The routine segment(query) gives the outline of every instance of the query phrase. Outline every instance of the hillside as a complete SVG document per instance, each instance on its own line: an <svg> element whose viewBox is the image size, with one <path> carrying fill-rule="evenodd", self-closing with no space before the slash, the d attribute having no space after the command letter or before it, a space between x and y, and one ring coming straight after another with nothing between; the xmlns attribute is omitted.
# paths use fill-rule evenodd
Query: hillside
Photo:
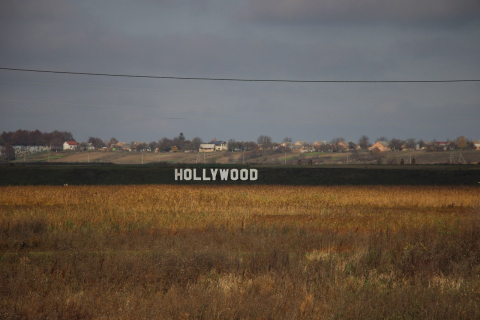
<svg viewBox="0 0 480 320"><path fill-rule="evenodd" d="M253 163L265 165L278 165L282 164L295 165L306 164L311 160L313 165L352 164L400 164L403 158L405 164L410 164L410 159L414 159L416 164L437 164L480 163L480 151L465 151L432 152L420 151L388 152L373 154L366 152L360 152L356 154L349 153L327 153L319 152L300 154L295 153L266 155L254 158L250 157L248 152L225 152L207 153L189 152L165 153L110 152L73 152L69 151L55 152L44 152L26 156L15 161L17 162L28 162L77 163L89 163L136 164L160 163L177 164L185 163L194 164L241 164Z"/></svg>

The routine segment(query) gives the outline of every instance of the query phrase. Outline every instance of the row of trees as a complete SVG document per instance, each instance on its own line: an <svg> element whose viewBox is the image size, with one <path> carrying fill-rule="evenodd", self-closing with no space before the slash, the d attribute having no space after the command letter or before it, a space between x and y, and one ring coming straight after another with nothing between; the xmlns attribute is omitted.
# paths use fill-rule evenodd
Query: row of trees
<svg viewBox="0 0 480 320"><path fill-rule="evenodd" d="M389 147L391 150L398 151L404 148L410 149L421 148L425 148L429 151L454 150L461 149L459 150L468 149L475 149L475 145L474 141L468 139L463 136L459 136L456 140L447 140L445 144L440 144L435 140L430 142L426 142L422 139L418 140L411 138L405 140L394 138L390 139L390 140L385 137L376 138L375 142L382 141L387 142ZM366 149L371 146L368 136L364 135L359 139L358 145L363 149Z"/></svg>
<svg viewBox="0 0 480 320"><path fill-rule="evenodd" d="M20 129L14 132L3 132L0 136L0 146L7 144L11 145L30 146L49 146L55 149L61 149L64 142L68 140L74 140L72 133L67 131L42 132L38 130L32 131ZM448 140L446 145L439 146L435 140L428 144L422 140L418 140L411 138L404 140L395 138L389 139L385 137L379 137L375 141L383 141L387 142L391 150L401 150L405 148L413 149L417 147L427 147L427 150L434 151L442 150L471 149L475 148L474 142L462 136L452 141ZM180 151L189 150L198 150L203 141L199 136L195 137L191 140L187 140L182 131L179 135L171 139L166 137L160 139L149 143L131 143L131 147L139 151L148 149L153 150L157 149L164 152L168 152L175 147ZM288 152L289 148L275 148L280 144L273 141L271 137L266 135L260 135L256 142L252 141L237 141L231 138L228 142L228 146L230 150L240 150L253 151L261 146L263 150L275 149L276 152ZM333 139L328 143L315 146L318 151L336 151L340 149L338 144L342 143L352 150L358 147L363 150L367 150L372 144L368 135L362 135L356 144L351 141L347 143L343 137L338 137ZM103 140L97 137L89 137L87 142L92 144L95 148L111 147L119 142L114 136L109 140ZM285 137L282 142L293 142L291 137Z"/></svg>
<svg viewBox="0 0 480 320"><path fill-rule="evenodd" d="M200 137L195 137L191 140L187 140L182 131L178 136L171 138L163 137L157 141L153 141L148 143L147 147L151 149L152 151L157 149L162 152L167 152L172 150L177 151L194 150L198 150L203 141Z"/></svg>
<svg viewBox="0 0 480 320"><path fill-rule="evenodd" d="M56 130L52 132L42 132L38 130L32 131L19 129L19 130L12 132L8 132L4 131L0 136L0 145L8 144L12 145L27 146L50 146L53 148L62 148L65 141L70 140L74 140L72 133L67 131L58 131Z"/></svg>
<svg viewBox="0 0 480 320"><path fill-rule="evenodd" d="M158 147L159 151L167 152L175 148L180 151L187 150L197 150L203 142L202 138L196 137L191 140L187 140L182 131L178 136L171 139L166 137L161 138L157 141L153 141L149 143L143 142L136 142L132 141L129 146L135 150L140 151L149 149L155 151ZM87 142L91 143L95 148L99 148L106 147L110 148L116 145L119 141L114 136L109 140L104 141L97 137L89 137Z"/></svg>
<svg viewBox="0 0 480 320"><path fill-rule="evenodd" d="M395 151L399 151L405 148L410 149L421 148L426 147L428 151L433 151L465 149L475 149L474 141L461 136L455 140L447 140L446 145L442 144L438 144L436 140L430 142L426 142L421 139L417 141L415 138L409 138L405 140L395 138L389 139L383 136L378 138L372 144L368 135L362 135L357 144L353 142L346 142L344 138L341 137L333 139L329 143L314 147L320 151L334 151L339 149L338 146L340 141L350 149L357 149L357 145L361 150L366 150L375 143L381 141L386 142L391 150Z"/></svg>
<svg viewBox="0 0 480 320"><path fill-rule="evenodd" d="M475 145L473 140L466 139L464 136L459 137L455 140L447 140L446 144L438 144L436 140L430 142L426 142L421 139L417 141L415 138L409 138L405 140L395 138L389 139L383 136L376 139L375 142L382 141L386 142L391 150L395 151L399 151L405 148L410 149L421 148L426 147L428 151L475 149ZM362 135L358 141L357 144L351 141L347 142L343 137L338 137L331 140L330 142L317 145L311 147L318 151L329 152L334 152L343 149L339 147L340 143L344 145L350 150L356 150L358 146L362 150L366 150L373 145L367 135ZM275 147L279 145L268 136L260 135L257 141L260 146L264 149L270 149L272 146ZM281 142L292 142L292 138L287 137ZM287 147L285 151L280 147L280 152L289 152Z"/></svg>

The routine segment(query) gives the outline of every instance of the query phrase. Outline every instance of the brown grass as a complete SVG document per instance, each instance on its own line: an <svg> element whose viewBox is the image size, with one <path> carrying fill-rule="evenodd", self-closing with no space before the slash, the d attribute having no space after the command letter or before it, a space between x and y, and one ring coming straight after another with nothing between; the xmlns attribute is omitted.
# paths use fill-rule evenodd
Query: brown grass
<svg viewBox="0 0 480 320"><path fill-rule="evenodd" d="M480 220L479 189L471 187L375 187L191 186L110 186L46 187L0 187L0 318L119 318L204 319L237 318L241 319L396 318L480 318Z"/></svg>

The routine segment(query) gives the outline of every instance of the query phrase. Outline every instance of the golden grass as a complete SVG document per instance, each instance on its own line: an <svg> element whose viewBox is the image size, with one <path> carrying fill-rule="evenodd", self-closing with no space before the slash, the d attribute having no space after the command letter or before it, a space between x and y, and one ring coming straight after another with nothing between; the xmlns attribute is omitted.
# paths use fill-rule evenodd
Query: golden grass
<svg viewBox="0 0 480 320"><path fill-rule="evenodd" d="M473 187L382 187L194 186L159 185L155 186L130 186L0 187L0 297L0 318L167 318L172 319L277 318L284 319L353 318L478 318L480 295L480 189Z"/></svg>
<svg viewBox="0 0 480 320"><path fill-rule="evenodd" d="M210 226L236 226L256 221L268 223L301 225L311 228L335 227L341 230L357 230L366 231L377 228L397 228L401 226L415 226L443 222L450 223L470 209L479 206L478 188L472 187L305 187L265 186L162 186L132 186L2 187L0 194L0 219L6 222L14 223L28 217L41 217L50 227L71 230L87 225L93 228L106 228L114 226L119 231L140 227L176 229L193 228L201 229Z"/></svg>

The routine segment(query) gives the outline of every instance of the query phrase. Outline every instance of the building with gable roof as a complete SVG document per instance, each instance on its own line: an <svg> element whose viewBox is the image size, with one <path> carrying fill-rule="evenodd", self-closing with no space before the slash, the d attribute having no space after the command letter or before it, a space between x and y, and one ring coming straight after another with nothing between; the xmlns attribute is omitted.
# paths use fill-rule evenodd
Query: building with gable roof
<svg viewBox="0 0 480 320"><path fill-rule="evenodd" d="M368 148L369 151L377 150L381 152L387 151L391 151L391 149L388 144L388 142L384 141L377 141L375 144Z"/></svg>
<svg viewBox="0 0 480 320"><path fill-rule="evenodd" d="M214 139L207 144L213 144L214 146L214 151L227 151L228 149L228 143L224 141L219 141L215 139Z"/></svg>
<svg viewBox="0 0 480 320"><path fill-rule="evenodd" d="M78 143L75 141L65 141L63 145L63 150L76 150L78 147Z"/></svg>

